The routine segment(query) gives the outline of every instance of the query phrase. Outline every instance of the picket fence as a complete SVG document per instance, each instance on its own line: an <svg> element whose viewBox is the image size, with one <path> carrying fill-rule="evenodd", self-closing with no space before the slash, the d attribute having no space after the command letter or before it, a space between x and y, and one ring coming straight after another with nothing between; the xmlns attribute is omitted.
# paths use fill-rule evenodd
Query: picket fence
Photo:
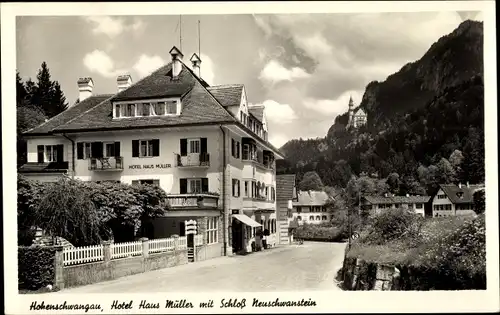
<svg viewBox="0 0 500 315"><path fill-rule="evenodd" d="M77 247L65 247L63 250L64 266L82 264L96 262L104 260L104 247L101 243L100 245ZM114 243L110 244L111 259L115 259L136 256L141 256L143 253L143 242L141 241L134 242ZM173 251L175 247L175 238L165 238L163 239L158 239L148 240L148 253L156 253L168 251ZM180 250L187 248L187 236L177 238L177 248ZM194 242L199 242L196 237ZM196 243L196 245L201 245L202 243Z"/></svg>
<svg viewBox="0 0 500 315"><path fill-rule="evenodd" d="M99 245L92 246L74 247L65 247L63 250L64 266L73 265L101 261L104 259L103 248L103 244Z"/></svg>
<svg viewBox="0 0 500 315"><path fill-rule="evenodd" d="M200 235L195 235L194 240L194 242L196 246L200 246L203 245L203 235L199 234Z"/></svg>

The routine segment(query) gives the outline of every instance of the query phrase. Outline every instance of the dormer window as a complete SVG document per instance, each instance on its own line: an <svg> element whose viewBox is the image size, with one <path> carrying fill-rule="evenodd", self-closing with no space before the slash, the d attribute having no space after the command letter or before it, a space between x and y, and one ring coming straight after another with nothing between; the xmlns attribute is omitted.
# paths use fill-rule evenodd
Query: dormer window
<svg viewBox="0 0 500 315"><path fill-rule="evenodd" d="M145 101L141 101L132 103L124 102L115 103L113 113L114 118L148 117L151 116L179 115L181 111L181 104L180 99L167 99L169 100Z"/></svg>

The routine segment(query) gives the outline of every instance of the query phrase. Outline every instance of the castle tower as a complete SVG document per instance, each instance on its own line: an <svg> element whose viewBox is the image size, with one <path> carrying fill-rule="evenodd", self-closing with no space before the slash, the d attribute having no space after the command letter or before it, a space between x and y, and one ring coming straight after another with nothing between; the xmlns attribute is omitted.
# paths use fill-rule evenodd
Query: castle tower
<svg viewBox="0 0 500 315"><path fill-rule="evenodd" d="M354 116L354 110L353 112L354 105L353 100L351 95L349 101L348 119L348 126L351 126L353 123L353 118L354 120L353 114Z"/></svg>

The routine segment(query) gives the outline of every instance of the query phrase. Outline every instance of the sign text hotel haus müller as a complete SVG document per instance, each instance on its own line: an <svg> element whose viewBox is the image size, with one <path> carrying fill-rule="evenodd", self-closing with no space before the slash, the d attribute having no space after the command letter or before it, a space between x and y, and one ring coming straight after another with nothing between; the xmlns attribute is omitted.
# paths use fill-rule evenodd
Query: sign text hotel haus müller
<svg viewBox="0 0 500 315"><path fill-rule="evenodd" d="M158 168L162 169L171 168L171 164L144 164L142 165L139 164L135 165L129 165L129 169L151 169Z"/></svg>

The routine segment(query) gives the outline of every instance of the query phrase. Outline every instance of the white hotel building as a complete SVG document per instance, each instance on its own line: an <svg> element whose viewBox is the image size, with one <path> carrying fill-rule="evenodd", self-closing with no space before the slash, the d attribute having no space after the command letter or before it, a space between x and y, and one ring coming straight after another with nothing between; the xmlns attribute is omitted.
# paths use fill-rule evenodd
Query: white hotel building
<svg viewBox="0 0 500 315"><path fill-rule="evenodd" d="M193 71L182 62L183 54L174 46L170 52L172 61L134 84L129 76L119 76L117 80L118 93L110 95L92 95L93 82L91 78L78 79L80 102L35 128L26 132L28 151L28 162L17 170L24 175L42 181L55 181L62 175L85 181L118 181L129 184L144 183L159 185L168 195L170 206L165 217L155 219L150 225L149 238L160 238L184 234L184 220L196 219L200 232L206 235L205 243L210 244L212 256L230 255L235 251L251 251L252 247L261 245L256 233L260 227L269 230L268 243L277 244L276 225L276 185L275 160L284 157L269 141L264 106L248 106L244 86L239 84L216 86L209 86L199 75L201 61L195 53L191 58Z"/></svg>

